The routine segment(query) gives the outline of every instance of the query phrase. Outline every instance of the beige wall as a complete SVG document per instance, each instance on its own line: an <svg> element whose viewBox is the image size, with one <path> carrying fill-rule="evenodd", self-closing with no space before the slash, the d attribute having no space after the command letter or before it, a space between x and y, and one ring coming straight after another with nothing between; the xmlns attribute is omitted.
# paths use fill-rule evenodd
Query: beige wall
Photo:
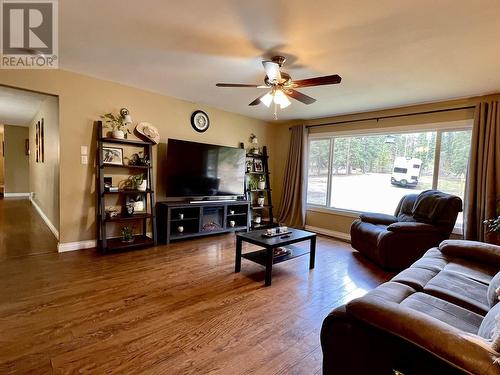
<svg viewBox="0 0 500 375"><path fill-rule="evenodd" d="M310 128L310 133L336 133L354 131L376 132L377 128L384 128L422 124L427 124L433 127L437 127L450 121L458 121L472 119L474 114L474 108L454 111L394 118L352 123L348 123ZM288 142L289 138L289 127L298 124L314 125L342 121L350 121L359 119L403 114L469 106L473 106L481 100L486 100L499 97L499 94L482 97L478 97L435 103L384 110L338 116L311 120L300 120L278 124L275 129L275 139ZM331 232L349 233L352 222L354 218L352 214L341 214L330 212L322 212L307 210L306 225L324 229ZM281 183L287 155L286 147L278 148L273 163L273 168L276 172L273 180L275 196L275 201L278 202L281 192Z"/></svg>
<svg viewBox="0 0 500 375"><path fill-rule="evenodd" d="M4 160L3 143L4 137L3 133L4 131L3 126L4 125L0 124L0 193L3 193L4 175Z"/></svg>
<svg viewBox="0 0 500 375"><path fill-rule="evenodd" d="M28 127L4 125L4 130L5 156L4 160L5 172L5 193L29 193L29 158L25 153L25 141L29 136L29 131Z"/></svg>
<svg viewBox="0 0 500 375"><path fill-rule="evenodd" d="M42 103L37 113L31 121L29 129L30 146L29 181L30 190L33 194L33 199L54 227L58 230L59 226L59 121L58 98L53 96L48 96L46 100ZM44 126L44 162L36 162L35 143L35 130L36 122L43 120Z"/></svg>
<svg viewBox="0 0 500 375"><path fill-rule="evenodd" d="M61 70L48 71L36 70L26 71L0 70L0 84L34 90L59 96L60 166L60 242L64 243L95 239L95 136L93 121L98 119L101 114L111 111L116 112L122 107L128 107L135 123L139 121L148 121L158 128L163 144L169 137L238 147L238 142L247 142L250 132L255 133L259 137L261 144L268 144L270 154L273 159L272 128L268 123L204 106L168 97L107 81L100 80ZM190 114L197 109L205 110L210 117L211 123L210 128L204 133L196 133L190 125ZM89 165L80 165L80 145L89 146ZM163 168L163 160L159 160L157 168Z"/></svg>

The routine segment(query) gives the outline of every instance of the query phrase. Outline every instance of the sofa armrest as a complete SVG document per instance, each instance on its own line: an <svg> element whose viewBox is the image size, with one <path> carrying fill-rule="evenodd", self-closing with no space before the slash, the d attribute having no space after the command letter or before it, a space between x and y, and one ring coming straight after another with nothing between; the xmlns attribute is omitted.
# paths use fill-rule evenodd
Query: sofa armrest
<svg viewBox="0 0 500 375"><path fill-rule="evenodd" d="M363 213L361 214L360 215L360 219L364 222L366 222L374 224L379 224L388 225L397 222L397 218L395 216L386 214L378 213Z"/></svg>
<svg viewBox="0 0 500 375"><path fill-rule="evenodd" d="M441 232L440 228L433 225L419 222L399 222L389 225L387 228L388 231L397 232Z"/></svg>
<svg viewBox="0 0 500 375"><path fill-rule="evenodd" d="M495 264L500 266L500 246L476 241L462 240L443 240L439 246L439 250L446 255L474 260L483 263Z"/></svg>
<svg viewBox="0 0 500 375"><path fill-rule="evenodd" d="M500 354L494 351L486 340L476 335L467 333L416 310L402 306L394 299L386 298L382 295L377 293L370 293L365 296L352 301L347 306L347 313L369 325L390 333L425 350L455 367L467 373L490 375L498 374L498 365L494 363Z"/></svg>

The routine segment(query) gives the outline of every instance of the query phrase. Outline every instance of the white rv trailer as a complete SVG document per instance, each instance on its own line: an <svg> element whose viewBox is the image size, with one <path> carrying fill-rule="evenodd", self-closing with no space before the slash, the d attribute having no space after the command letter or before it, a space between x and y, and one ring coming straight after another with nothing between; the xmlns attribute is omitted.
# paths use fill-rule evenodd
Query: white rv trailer
<svg viewBox="0 0 500 375"><path fill-rule="evenodd" d="M405 187L415 187L418 183L420 175L422 163L421 159L416 158L404 157L395 157L394 165L391 177L391 184L400 186Z"/></svg>

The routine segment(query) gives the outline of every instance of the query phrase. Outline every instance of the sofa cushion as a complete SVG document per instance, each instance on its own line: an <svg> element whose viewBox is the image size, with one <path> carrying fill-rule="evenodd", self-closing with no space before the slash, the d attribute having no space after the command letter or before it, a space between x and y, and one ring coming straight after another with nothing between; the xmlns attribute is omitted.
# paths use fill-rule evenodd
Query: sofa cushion
<svg viewBox="0 0 500 375"><path fill-rule="evenodd" d="M500 288L500 270L493 278L490 283L487 292L487 299L490 307L492 307L496 305L498 301L497 289Z"/></svg>
<svg viewBox="0 0 500 375"><path fill-rule="evenodd" d="M487 292L488 286L462 274L444 270L437 275L424 287L424 291L429 294L467 309L484 316L489 309L487 298Z"/></svg>
<svg viewBox="0 0 500 375"><path fill-rule="evenodd" d="M421 312L438 320L465 332L477 334L483 318L483 316L447 301L421 292L411 295L403 301L400 305Z"/></svg>
<svg viewBox="0 0 500 375"><path fill-rule="evenodd" d="M488 264L492 266L500 267L500 246L476 241L456 240L445 240L440 243L439 248L442 253L449 256L472 260L473 261Z"/></svg>
<svg viewBox="0 0 500 375"><path fill-rule="evenodd" d="M478 335L488 340L492 339L494 329L496 325L496 316L500 314L500 304L496 304L486 315L483 320L480 326L478 331Z"/></svg>

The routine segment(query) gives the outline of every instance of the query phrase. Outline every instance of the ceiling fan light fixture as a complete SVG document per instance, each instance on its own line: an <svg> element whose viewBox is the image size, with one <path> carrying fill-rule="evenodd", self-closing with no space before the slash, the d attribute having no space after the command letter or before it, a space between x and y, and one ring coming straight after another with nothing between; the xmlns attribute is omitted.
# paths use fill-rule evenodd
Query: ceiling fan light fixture
<svg viewBox="0 0 500 375"><path fill-rule="evenodd" d="M264 96L259 100L265 105L265 106L269 108L273 100L273 95L271 91Z"/></svg>
<svg viewBox="0 0 500 375"><path fill-rule="evenodd" d="M281 109L283 109L289 106L291 103L290 101L282 90L276 90L275 94L274 95L274 103L278 104L279 105Z"/></svg>

